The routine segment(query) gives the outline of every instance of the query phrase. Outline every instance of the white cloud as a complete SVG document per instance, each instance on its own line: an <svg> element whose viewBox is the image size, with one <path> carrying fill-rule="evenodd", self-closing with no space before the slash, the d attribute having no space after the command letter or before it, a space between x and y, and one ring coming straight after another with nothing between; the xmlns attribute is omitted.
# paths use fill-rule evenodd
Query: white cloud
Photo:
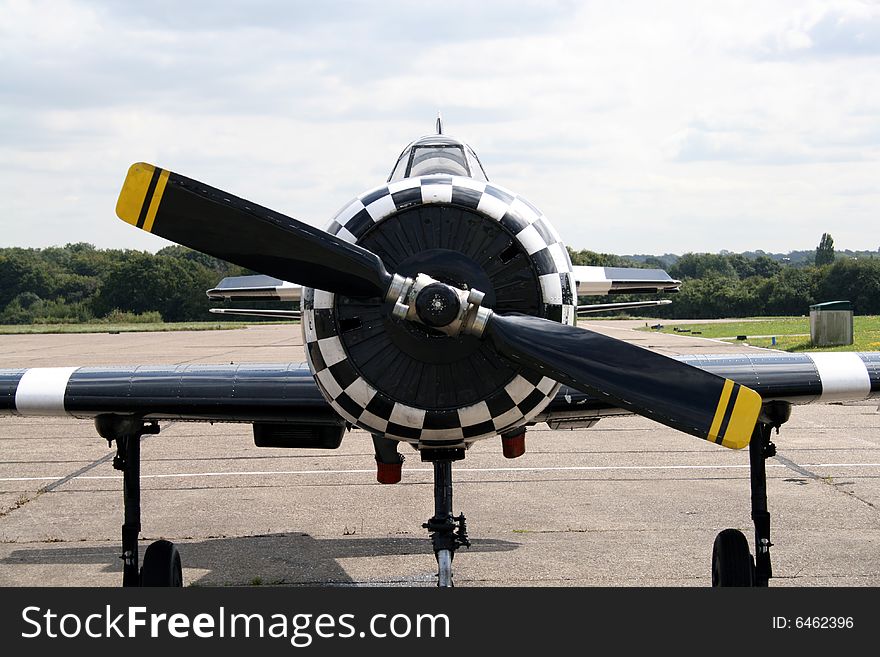
<svg viewBox="0 0 880 657"><path fill-rule="evenodd" d="M527 196L547 213L573 247L618 252L810 248L828 230L842 248L876 248L872 226L880 207L880 72L877 6L855 2L589 3L450 3L413 8L413 3L226 3L0 2L0 245L44 245L84 240L103 246L158 248L162 243L113 219L115 197L130 162L149 160L320 226L348 199L385 178L404 143L431 130L435 111L443 110L448 132L472 142L492 179Z"/></svg>

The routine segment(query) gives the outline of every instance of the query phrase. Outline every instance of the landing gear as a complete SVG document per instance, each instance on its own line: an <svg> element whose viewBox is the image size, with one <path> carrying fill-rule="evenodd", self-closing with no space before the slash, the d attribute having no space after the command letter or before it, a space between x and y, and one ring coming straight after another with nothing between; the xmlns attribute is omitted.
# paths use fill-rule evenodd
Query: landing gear
<svg viewBox="0 0 880 657"><path fill-rule="evenodd" d="M772 574L770 554L770 516L767 505L766 460L776 454L776 447L770 439L773 427L777 429L790 418L791 407L788 402L772 401L764 404L749 444L751 501L751 514L755 531L755 557L749 553L748 541L738 529L727 529L719 533L713 546L712 565L712 586L724 586L767 587Z"/></svg>
<svg viewBox="0 0 880 657"><path fill-rule="evenodd" d="M726 529L719 533L714 542L712 558L712 587L754 587L754 564L746 537L737 529Z"/></svg>
<svg viewBox="0 0 880 657"><path fill-rule="evenodd" d="M464 449L422 450L422 461L433 461L435 509L434 516L422 525L430 532L434 552L438 563L438 587L453 587L452 564L456 550L460 547L469 547L465 515L453 516L452 509L452 499L453 493L451 465L453 461L464 458Z"/></svg>
<svg viewBox="0 0 880 657"><path fill-rule="evenodd" d="M770 516L767 505L766 472L765 461L776 454L776 447L770 440L771 425L759 422L756 426L749 445L750 454L751 503L752 511L751 516L754 523L755 533L755 559L754 586L767 587L769 580L772 576L772 569L770 557Z"/></svg>
<svg viewBox="0 0 880 657"><path fill-rule="evenodd" d="M160 540L153 543L145 551L143 568L139 570L138 537L141 530L140 481L140 442L143 435L158 434L160 430L158 423L131 416L102 415L95 418L95 425L99 434L111 443L115 440L117 452L112 467L123 472L123 489L124 519L122 533L123 587L154 586L182 587L182 571L180 557L176 547L170 541Z"/></svg>
<svg viewBox="0 0 880 657"><path fill-rule="evenodd" d="M158 540L149 545L144 555L143 564L140 575L140 586L149 587L182 587L182 569L180 556L176 547L172 542L165 540Z"/></svg>

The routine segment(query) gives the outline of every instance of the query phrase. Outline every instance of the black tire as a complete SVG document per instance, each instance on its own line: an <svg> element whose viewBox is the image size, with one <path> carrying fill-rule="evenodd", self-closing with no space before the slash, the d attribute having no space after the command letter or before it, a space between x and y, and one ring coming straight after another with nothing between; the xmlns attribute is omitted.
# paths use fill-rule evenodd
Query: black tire
<svg viewBox="0 0 880 657"><path fill-rule="evenodd" d="M145 551L141 573L141 586L148 587L181 587L183 583L181 560L177 548L172 542L165 540L158 540L149 545Z"/></svg>
<svg viewBox="0 0 880 657"><path fill-rule="evenodd" d="M749 549L748 541L741 531L734 529L726 529L719 533L714 541L712 559L712 587L754 587L754 561Z"/></svg>

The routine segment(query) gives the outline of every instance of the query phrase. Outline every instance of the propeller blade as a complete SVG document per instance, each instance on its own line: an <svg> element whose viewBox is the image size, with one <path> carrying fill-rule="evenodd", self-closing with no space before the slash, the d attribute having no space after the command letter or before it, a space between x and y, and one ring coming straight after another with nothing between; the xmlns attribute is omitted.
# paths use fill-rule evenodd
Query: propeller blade
<svg viewBox="0 0 880 657"><path fill-rule="evenodd" d="M761 408L761 398L755 391L729 380L654 352L595 332L525 315L503 315L492 314L484 333L501 355L576 389L605 398L617 405L673 428L731 448L738 449L747 446Z"/></svg>
<svg viewBox="0 0 880 657"><path fill-rule="evenodd" d="M116 206L117 215L123 220L141 229L202 252L262 273L306 286L354 297L384 296L392 279L377 255L317 228L186 177L145 163L135 163L129 170Z"/></svg>

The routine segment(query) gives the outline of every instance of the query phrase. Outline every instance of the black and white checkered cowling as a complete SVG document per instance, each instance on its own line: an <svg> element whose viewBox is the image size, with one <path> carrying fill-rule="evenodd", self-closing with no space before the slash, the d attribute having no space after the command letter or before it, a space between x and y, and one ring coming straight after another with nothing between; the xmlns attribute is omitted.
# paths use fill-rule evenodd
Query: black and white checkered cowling
<svg viewBox="0 0 880 657"><path fill-rule="evenodd" d="M560 387L556 381L523 368L503 387L482 401L465 407L437 410L414 407L388 397L366 380L348 357L335 320L336 295L320 290L303 289L302 322L308 362L319 388L336 411L351 423L374 434L423 446L461 446L523 425L545 408ZM576 290L570 258L555 229L537 209L521 197L498 186L469 178L446 175L431 175L411 178L379 186L363 194L339 211L327 231L355 244L367 231L395 213L419 204L446 204L467 207L495 220L517 240L529 257L537 275L547 318L573 326L576 313Z"/></svg>

